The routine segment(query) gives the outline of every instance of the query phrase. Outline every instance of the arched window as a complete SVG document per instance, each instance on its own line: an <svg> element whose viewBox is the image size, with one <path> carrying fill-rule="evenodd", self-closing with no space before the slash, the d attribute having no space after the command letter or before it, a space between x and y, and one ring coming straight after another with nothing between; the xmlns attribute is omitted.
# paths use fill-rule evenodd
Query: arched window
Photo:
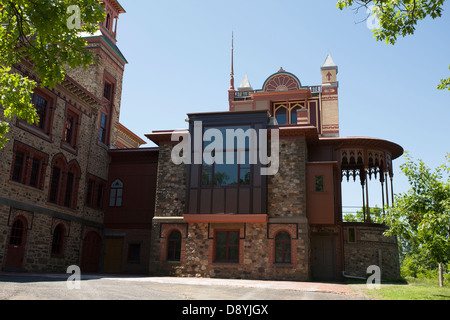
<svg viewBox="0 0 450 320"><path fill-rule="evenodd" d="M275 263L291 263L291 240L290 235L286 232L282 232L278 233L275 239Z"/></svg>
<svg viewBox="0 0 450 320"><path fill-rule="evenodd" d="M66 188L64 196L64 206L69 208L76 209L76 200L78 192L77 183L78 180L80 175L79 172L80 171L77 165L78 164L74 162L70 164L69 164L66 176Z"/></svg>
<svg viewBox="0 0 450 320"><path fill-rule="evenodd" d="M175 230L170 235L168 239L168 246L167 260L170 261L180 261L181 259L181 244L182 236L180 232Z"/></svg>
<svg viewBox="0 0 450 320"><path fill-rule="evenodd" d="M61 187L62 183L63 171L67 163L65 157L61 155L58 155L53 158L52 165L52 172L50 180L49 202L53 203L58 204L60 203L60 199Z"/></svg>
<svg viewBox="0 0 450 320"><path fill-rule="evenodd" d="M106 29L110 30L111 24L111 16L108 12L106 19Z"/></svg>
<svg viewBox="0 0 450 320"><path fill-rule="evenodd" d="M123 185L122 181L118 180L117 180L112 183L111 187L110 196L110 206L113 207L122 207L123 189L124 185Z"/></svg>
<svg viewBox="0 0 450 320"><path fill-rule="evenodd" d="M280 107L276 112L276 119L279 125L284 125L288 124L288 116L287 109L284 107Z"/></svg>
<svg viewBox="0 0 450 320"><path fill-rule="evenodd" d="M298 124L298 111L303 109L302 106L298 105L295 105L291 110L291 124Z"/></svg>
<svg viewBox="0 0 450 320"><path fill-rule="evenodd" d="M63 252L64 236L65 230L64 225L60 224L55 227L53 234L52 246L51 253L57 255L61 255Z"/></svg>

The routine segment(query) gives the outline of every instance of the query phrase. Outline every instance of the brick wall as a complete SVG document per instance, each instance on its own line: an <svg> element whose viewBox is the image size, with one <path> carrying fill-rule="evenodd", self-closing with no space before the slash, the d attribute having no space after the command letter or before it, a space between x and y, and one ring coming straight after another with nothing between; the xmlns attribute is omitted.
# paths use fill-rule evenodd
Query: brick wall
<svg viewBox="0 0 450 320"><path fill-rule="evenodd" d="M87 174L93 175L107 182L109 158L107 152L109 147L98 142L100 121L99 117L101 108L105 107L105 103L102 99L105 73L115 80L114 103L111 107L110 141L112 146L116 140L116 124L119 120L122 89L123 65L117 64L105 50L96 49L96 63L89 67L87 71L83 69L68 70L68 76L76 82L78 86L102 103L96 104L85 100L63 85L58 85L54 90L40 89L52 100L49 134L40 134L33 126L20 122L12 121L8 137L10 141L0 153L0 269L5 266L13 220L12 212L21 211L30 213L25 217L29 225L26 234L22 269L29 271L65 272L69 265L81 265L83 236L88 228L102 235L104 214L102 209L93 208L85 205L87 190ZM52 161L57 155L67 163L75 163L80 172L75 179L75 205L71 208L49 202L50 183L52 175ZM42 187L35 188L11 180L14 157L14 146L16 142L45 156L47 162L43 164ZM80 115L77 124L77 143L75 151L62 145L67 108L71 108ZM56 256L51 254L51 250L55 221L59 221L67 226L63 241L63 254ZM30 65L24 64L13 70L16 72L35 77ZM106 201L107 190L104 190L103 200ZM65 191L60 185L60 193Z"/></svg>

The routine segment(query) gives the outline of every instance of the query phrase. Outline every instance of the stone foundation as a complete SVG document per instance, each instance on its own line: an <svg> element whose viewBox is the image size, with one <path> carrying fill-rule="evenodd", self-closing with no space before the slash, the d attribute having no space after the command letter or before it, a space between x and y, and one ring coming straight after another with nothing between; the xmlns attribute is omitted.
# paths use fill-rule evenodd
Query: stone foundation
<svg viewBox="0 0 450 320"><path fill-rule="evenodd" d="M202 223L182 224L182 218L178 221L166 222L159 219L154 219L153 230L151 268L153 274L158 275L190 277L250 279L283 280L291 280L304 281L309 280L309 246L307 224L289 223L282 224L278 223L247 223L213 224ZM215 241L214 236L216 230L239 230L240 237L239 246L239 263L223 263L215 261ZM288 232L292 239L292 259L290 264L276 264L274 256L275 252L274 240L277 233L282 231ZM177 229L183 236L180 262L167 261L167 238L170 232Z"/></svg>

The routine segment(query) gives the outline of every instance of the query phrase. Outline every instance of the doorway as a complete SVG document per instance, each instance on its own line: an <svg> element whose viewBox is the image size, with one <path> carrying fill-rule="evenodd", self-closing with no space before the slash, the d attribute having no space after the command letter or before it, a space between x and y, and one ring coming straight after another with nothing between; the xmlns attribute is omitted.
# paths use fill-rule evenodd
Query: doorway
<svg viewBox="0 0 450 320"><path fill-rule="evenodd" d="M100 266L100 257L101 253L102 239L97 232L92 231L87 233L83 241L81 269L84 272L95 273L99 272Z"/></svg>
<svg viewBox="0 0 450 320"><path fill-rule="evenodd" d="M21 269L23 266L26 239L27 229L27 223L26 219L22 217L17 217L12 226L8 244L8 248L5 266L7 268L17 269Z"/></svg>
<svg viewBox="0 0 450 320"><path fill-rule="evenodd" d="M103 271L107 273L120 273L122 264L123 253L124 237L107 237L105 244L105 253Z"/></svg>
<svg viewBox="0 0 450 320"><path fill-rule="evenodd" d="M335 271L335 241L333 236L313 236L311 240L312 242L312 275L314 280L333 280L336 278Z"/></svg>

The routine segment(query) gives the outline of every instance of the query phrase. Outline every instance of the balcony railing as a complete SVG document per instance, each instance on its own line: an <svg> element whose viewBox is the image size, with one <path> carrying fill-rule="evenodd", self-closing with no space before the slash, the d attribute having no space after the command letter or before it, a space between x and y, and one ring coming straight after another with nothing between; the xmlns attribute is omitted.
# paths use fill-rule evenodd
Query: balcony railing
<svg viewBox="0 0 450 320"><path fill-rule="evenodd" d="M235 101L245 101L253 99L251 97L252 94L258 93L258 91L252 90L250 91L236 91L234 95L235 97ZM322 91L322 87L321 85L318 85L314 86L310 86L308 87L311 93L321 93Z"/></svg>

